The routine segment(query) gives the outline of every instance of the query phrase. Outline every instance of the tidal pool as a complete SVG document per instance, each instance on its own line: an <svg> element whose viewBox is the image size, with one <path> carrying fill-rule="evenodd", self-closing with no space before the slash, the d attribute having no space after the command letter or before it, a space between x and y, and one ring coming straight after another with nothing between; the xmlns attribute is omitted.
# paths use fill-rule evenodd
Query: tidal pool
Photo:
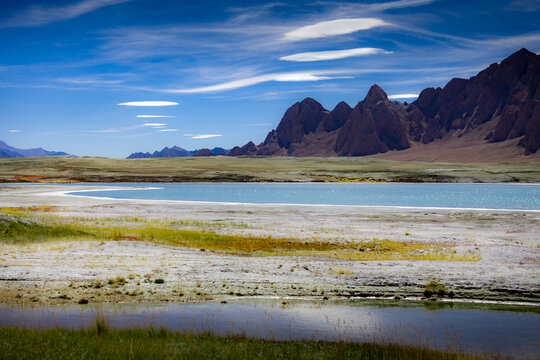
<svg viewBox="0 0 540 360"><path fill-rule="evenodd" d="M427 345L437 349L463 350L469 352L495 352L522 358L539 358L540 311L533 309L525 312L484 310L477 308L454 308L451 304L440 307L426 306L410 306L406 307L382 305L371 303L346 303L295 301L283 304L281 300L245 300L226 303L158 304L110 304L86 306L74 305L58 307L23 307L0 305L0 326L6 327L11 326L37 328L63 327L68 328L82 328L94 325L96 318L104 319L110 326L117 328L151 327L198 333L206 331L221 335L245 335L249 337L278 340L316 340L391 343L410 345Z"/></svg>

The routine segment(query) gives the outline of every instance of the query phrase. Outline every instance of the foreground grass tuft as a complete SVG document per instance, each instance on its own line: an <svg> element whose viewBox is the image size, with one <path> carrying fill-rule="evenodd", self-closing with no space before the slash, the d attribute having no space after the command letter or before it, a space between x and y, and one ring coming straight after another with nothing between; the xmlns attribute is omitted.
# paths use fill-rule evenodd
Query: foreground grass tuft
<svg viewBox="0 0 540 360"><path fill-rule="evenodd" d="M96 359L242 359L250 358L265 359L415 359L451 360L498 359L502 357L470 355L458 352L445 352L419 347L409 347L393 345L358 344L338 342L334 343L325 342L303 341L279 342L249 339L242 337L219 337L206 333L198 335L172 332L162 329L126 329L120 330L109 328L104 321L98 320L93 328L82 330L53 329L47 330L0 328L0 359L71 359L75 358Z"/></svg>

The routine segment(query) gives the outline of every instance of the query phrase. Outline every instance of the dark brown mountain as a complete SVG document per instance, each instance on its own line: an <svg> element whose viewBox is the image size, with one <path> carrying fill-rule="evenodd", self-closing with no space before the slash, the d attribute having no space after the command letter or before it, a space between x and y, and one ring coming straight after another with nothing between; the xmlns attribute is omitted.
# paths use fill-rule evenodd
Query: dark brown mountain
<svg viewBox="0 0 540 360"><path fill-rule="evenodd" d="M377 85L373 85L364 99L352 109L342 101L330 112L312 98L307 98L287 109L277 128L269 133L264 142L257 146L251 142L241 147L237 147L228 155L321 156L359 156L388 153L387 157L398 156L402 159L446 159L452 161L466 161L475 156L493 159L513 159L536 153L540 146L540 56L522 48L498 64L493 64L470 79L453 79L443 88L429 88L422 91L417 100L410 104L389 100L385 92ZM489 154L481 155L478 151L495 151L501 153L499 157ZM467 151L456 151L460 149L474 149L474 154L467 155Z"/></svg>
<svg viewBox="0 0 540 360"><path fill-rule="evenodd" d="M210 149L204 148L199 150L192 156L199 157L216 156Z"/></svg>
<svg viewBox="0 0 540 360"><path fill-rule="evenodd" d="M236 146L232 148L228 154L230 156L252 155L256 154L258 149L256 145L251 141L245 145L241 147Z"/></svg>
<svg viewBox="0 0 540 360"><path fill-rule="evenodd" d="M369 91L365 99L357 104L350 114L343 127L339 130L334 148L335 152L339 155L344 156L360 156L373 154L383 152L390 150L402 150L410 147L410 143L406 124L408 120L406 115L401 106L389 101L385 92L377 85L373 85Z"/></svg>

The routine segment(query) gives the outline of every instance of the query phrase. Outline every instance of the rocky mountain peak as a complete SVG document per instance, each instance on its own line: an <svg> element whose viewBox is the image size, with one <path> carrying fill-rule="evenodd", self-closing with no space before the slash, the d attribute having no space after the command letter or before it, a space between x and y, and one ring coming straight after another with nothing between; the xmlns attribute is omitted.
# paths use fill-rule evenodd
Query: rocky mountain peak
<svg viewBox="0 0 540 360"><path fill-rule="evenodd" d="M287 110L276 130L278 143L280 147L288 148L290 144L300 142L305 135L315 132L320 124L329 114L327 110L318 102L311 98L306 98L298 103L296 103Z"/></svg>
<svg viewBox="0 0 540 360"><path fill-rule="evenodd" d="M374 84L369 90L364 100L365 104L374 104L380 101L386 101L388 100L387 95L383 89L378 85Z"/></svg>

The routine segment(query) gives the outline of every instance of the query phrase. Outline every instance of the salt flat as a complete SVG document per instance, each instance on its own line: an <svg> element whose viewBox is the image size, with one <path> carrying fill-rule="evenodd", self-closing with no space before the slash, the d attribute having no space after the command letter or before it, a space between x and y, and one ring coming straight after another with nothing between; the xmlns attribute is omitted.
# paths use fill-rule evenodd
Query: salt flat
<svg viewBox="0 0 540 360"><path fill-rule="evenodd" d="M56 217L102 219L111 218L136 217L147 220L189 220L186 226L222 223L211 231L228 234L298 238L307 240L342 241L371 238L443 244L448 245L458 254L474 254L479 261L421 261L417 260L355 261L313 256L243 256L135 241L105 241L52 242L24 245L0 244L0 301L7 303L58 303L73 302L83 298L96 302L198 301L243 296L262 296L328 298L357 297L383 297L422 298L425 284L434 279L455 293L455 299L540 302L540 213L532 211L484 211L377 207L237 204L105 199L62 195L65 186L0 186L0 207L57 206L61 211L53 213ZM107 280L124 277L126 284L107 285ZM163 284L155 284L156 278L165 279ZM105 285L96 287L98 281Z"/></svg>

